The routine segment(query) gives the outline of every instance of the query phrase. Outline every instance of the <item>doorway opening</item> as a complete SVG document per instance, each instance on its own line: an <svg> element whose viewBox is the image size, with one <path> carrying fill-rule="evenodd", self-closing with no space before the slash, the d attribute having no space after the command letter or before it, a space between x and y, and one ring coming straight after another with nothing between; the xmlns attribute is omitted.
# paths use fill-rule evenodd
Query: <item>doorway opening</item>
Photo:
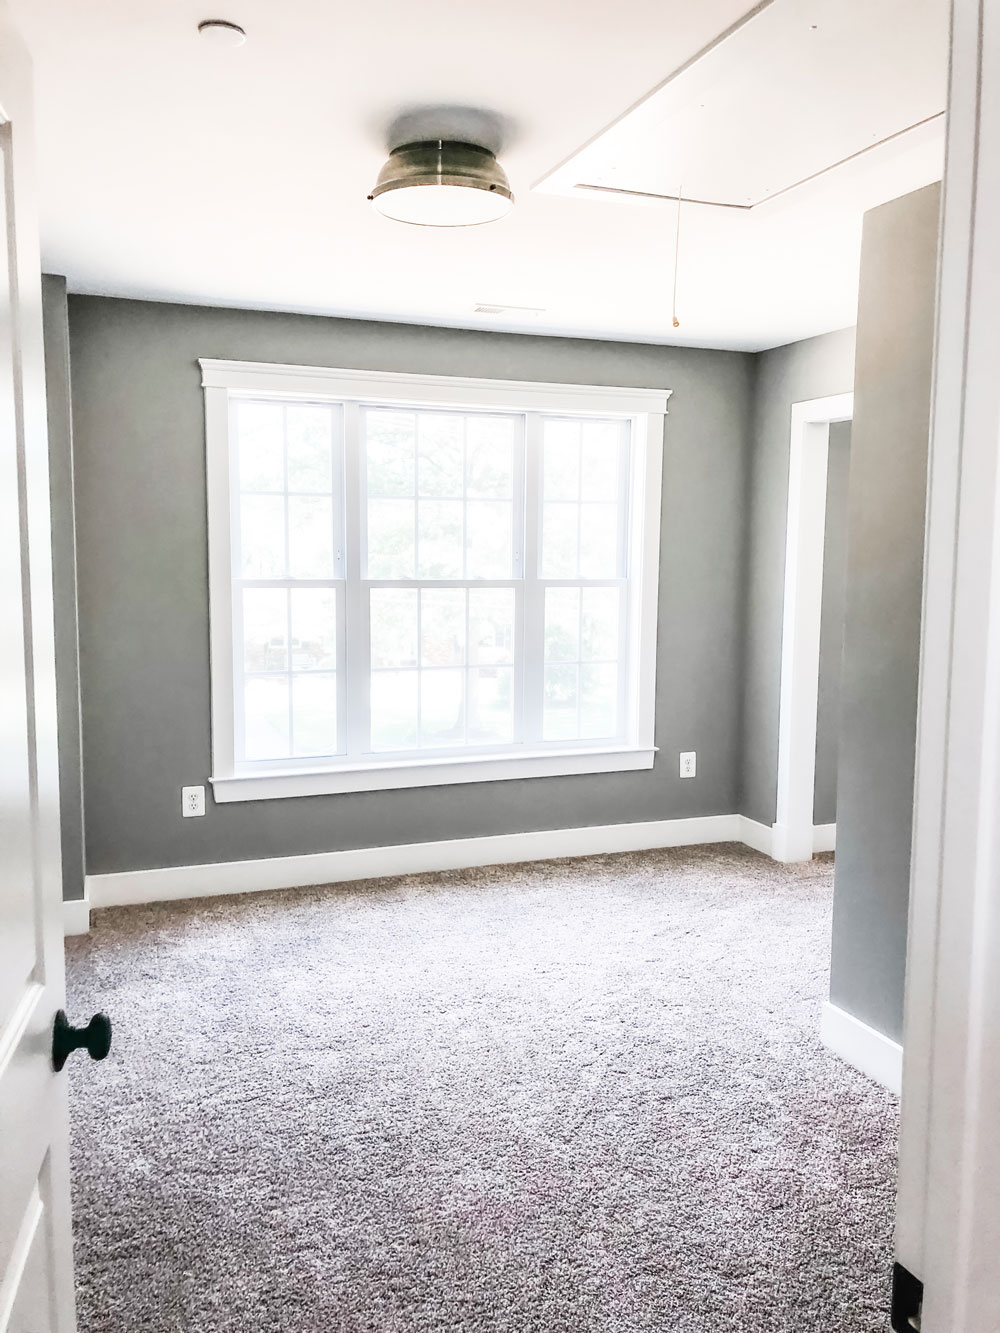
<svg viewBox="0 0 1000 1333"><path fill-rule="evenodd" d="M792 406L783 609L779 715L777 803L772 847L775 859L787 862L810 860L815 851L832 850L836 829L815 822L818 718L825 546L831 425L852 420L854 392L799 402Z"/></svg>

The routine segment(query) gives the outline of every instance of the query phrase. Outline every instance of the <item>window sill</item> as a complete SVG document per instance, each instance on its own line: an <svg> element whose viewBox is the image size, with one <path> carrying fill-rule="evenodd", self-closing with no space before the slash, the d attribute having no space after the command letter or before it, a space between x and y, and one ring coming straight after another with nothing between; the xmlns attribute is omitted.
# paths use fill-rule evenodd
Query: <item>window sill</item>
<svg viewBox="0 0 1000 1333"><path fill-rule="evenodd" d="M284 770L210 778L216 803L223 803L364 791L385 790L475 782L651 769L656 749L615 747L483 756L455 757L444 759L393 760L382 765L368 764L321 769Z"/></svg>

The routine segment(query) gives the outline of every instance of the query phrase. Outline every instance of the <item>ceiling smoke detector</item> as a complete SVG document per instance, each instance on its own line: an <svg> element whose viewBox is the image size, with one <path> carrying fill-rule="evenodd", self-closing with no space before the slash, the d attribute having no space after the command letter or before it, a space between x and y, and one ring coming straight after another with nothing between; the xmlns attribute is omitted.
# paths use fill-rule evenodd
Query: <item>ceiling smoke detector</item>
<svg viewBox="0 0 1000 1333"><path fill-rule="evenodd" d="M473 226L497 220L511 211L514 199L506 174L491 151L474 144L440 139L407 144L393 150L380 172L375 187L368 197L377 211L388 218L413 225L445 227Z"/></svg>
<svg viewBox="0 0 1000 1333"><path fill-rule="evenodd" d="M234 49L244 44L246 40L246 33L244 29L235 23L219 19L203 20L198 26L199 35L205 40L215 46L220 48Z"/></svg>

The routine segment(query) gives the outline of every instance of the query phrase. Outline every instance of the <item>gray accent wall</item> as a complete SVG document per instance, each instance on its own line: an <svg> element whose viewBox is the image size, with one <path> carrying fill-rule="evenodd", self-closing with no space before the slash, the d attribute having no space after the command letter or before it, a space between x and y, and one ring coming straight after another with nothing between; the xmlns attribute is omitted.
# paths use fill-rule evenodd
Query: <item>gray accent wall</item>
<svg viewBox="0 0 1000 1333"><path fill-rule="evenodd" d="M934 324L940 186L932 185L867 213L863 233L849 496L849 541L839 753L838 819L831 982L832 1002L897 1041L902 1035L924 541L926 476Z"/></svg>
<svg viewBox="0 0 1000 1333"><path fill-rule="evenodd" d="M740 813L770 827L775 821L777 790L778 720L791 413L793 403L852 391L854 375L854 329L846 329L760 353L756 358L755 400L752 426L747 536L744 567L745 637Z"/></svg>
<svg viewBox="0 0 1000 1333"><path fill-rule="evenodd" d="M80 634L88 873L98 873L544 829L731 813L739 806L744 614L742 569L746 549L748 436L752 405L754 357L739 353L489 333L71 296L69 310L73 370ZM649 771L214 805L203 819L180 817L180 786L208 782L210 761L207 557L203 406L198 357L226 358L514 379L671 388L664 461L657 681L656 765ZM677 756L684 749L698 752L698 777L680 780ZM842 355L851 339L834 335L832 353Z"/></svg>
<svg viewBox="0 0 1000 1333"><path fill-rule="evenodd" d="M830 424L824 541L814 793L814 824L835 824L837 816L838 747L846 586L848 523L848 491L850 456L851 422Z"/></svg>
<svg viewBox="0 0 1000 1333"><path fill-rule="evenodd" d="M66 280L61 277L47 275L42 278L43 326L48 424L52 541L55 648L63 885L64 899L81 899L84 895L84 847L81 754L76 565L74 511L74 472Z"/></svg>

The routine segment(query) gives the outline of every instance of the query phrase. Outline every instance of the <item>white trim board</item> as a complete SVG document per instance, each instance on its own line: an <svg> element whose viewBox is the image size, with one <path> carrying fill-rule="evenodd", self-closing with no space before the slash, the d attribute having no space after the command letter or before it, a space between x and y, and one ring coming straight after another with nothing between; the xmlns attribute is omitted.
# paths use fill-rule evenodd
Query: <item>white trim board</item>
<svg viewBox="0 0 1000 1333"><path fill-rule="evenodd" d="M739 815L739 840L752 849L770 857L772 856L773 828L744 816Z"/></svg>
<svg viewBox="0 0 1000 1333"><path fill-rule="evenodd" d="M87 934L90 927L90 902L88 898L63 901L63 917L64 937Z"/></svg>
<svg viewBox="0 0 1000 1333"><path fill-rule="evenodd" d="M452 376L200 358L203 387L265 394L291 394L429 405L501 407L514 410L559 411L616 414L665 414L672 389L606 386Z"/></svg>
<svg viewBox="0 0 1000 1333"><path fill-rule="evenodd" d="M718 815L692 818L530 832L299 855L88 875L84 901L65 904L67 923L71 918L78 927L65 933L84 933L91 909L116 906L317 885L363 879L551 859L714 843L739 842L770 856L774 829L740 815ZM816 826L817 850L825 850L836 826Z"/></svg>
<svg viewBox="0 0 1000 1333"><path fill-rule="evenodd" d="M827 492L827 467L830 424L852 418L854 396L853 392L794 403L791 412L780 684L777 801L773 855L780 861L809 860L814 850L813 813L822 592Z"/></svg>
<svg viewBox="0 0 1000 1333"><path fill-rule="evenodd" d="M824 1006L821 1022L820 1035L822 1042L834 1053L861 1072L872 1078L897 1096L901 1092L903 1047L829 1001Z"/></svg>
<svg viewBox="0 0 1000 1333"><path fill-rule="evenodd" d="M87 895L92 908L298 887L372 878L530 861L741 840L740 816L722 815L693 818L531 832L240 861L132 871L86 876Z"/></svg>
<svg viewBox="0 0 1000 1333"><path fill-rule="evenodd" d="M813 825L813 853L833 852L836 848L836 823Z"/></svg>
<svg viewBox="0 0 1000 1333"><path fill-rule="evenodd" d="M812 830L812 849L808 856L786 854L789 849L788 830L777 823L769 826L742 815L738 817L740 824L739 840L749 847L781 862L808 860L815 853L834 851L836 840L836 824L813 825Z"/></svg>

